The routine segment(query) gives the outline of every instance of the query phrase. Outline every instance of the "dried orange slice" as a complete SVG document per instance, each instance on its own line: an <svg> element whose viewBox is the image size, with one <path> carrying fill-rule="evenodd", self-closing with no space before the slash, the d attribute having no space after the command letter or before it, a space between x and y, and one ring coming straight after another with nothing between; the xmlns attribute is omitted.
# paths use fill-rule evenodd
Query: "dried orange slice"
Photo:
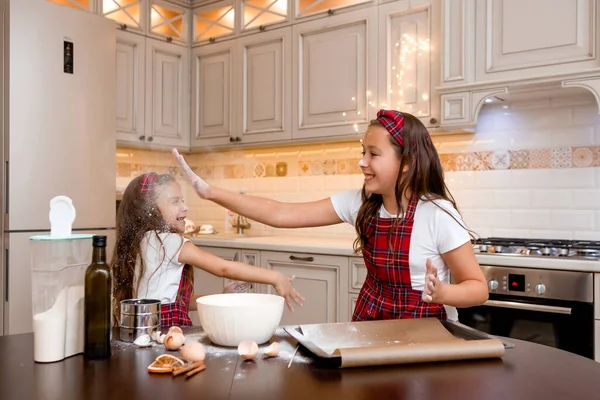
<svg viewBox="0 0 600 400"><path fill-rule="evenodd" d="M181 366L185 365L185 362L179 358L170 354L164 354L157 357L153 363L148 366L148 371L152 373L171 373L175 367Z"/></svg>

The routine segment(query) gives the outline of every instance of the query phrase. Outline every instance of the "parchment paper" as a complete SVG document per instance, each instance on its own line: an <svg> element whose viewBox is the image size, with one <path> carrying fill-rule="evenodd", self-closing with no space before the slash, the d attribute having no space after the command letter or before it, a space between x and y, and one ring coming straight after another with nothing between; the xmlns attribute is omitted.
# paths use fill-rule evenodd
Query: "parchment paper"
<svg viewBox="0 0 600 400"><path fill-rule="evenodd" d="M341 357L341 367L350 367L442 361L501 357L506 353L503 343L497 339L465 340L452 334L435 318L410 319L326 324L300 325L302 333L299 342L306 340L328 355Z"/></svg>

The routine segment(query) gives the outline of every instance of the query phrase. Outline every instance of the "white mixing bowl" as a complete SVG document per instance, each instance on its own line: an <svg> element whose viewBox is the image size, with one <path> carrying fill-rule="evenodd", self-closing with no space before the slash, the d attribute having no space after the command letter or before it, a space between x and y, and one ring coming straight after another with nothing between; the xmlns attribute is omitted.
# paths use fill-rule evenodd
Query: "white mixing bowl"
<svg viewBox="0 0 600 400"><path fill-rule="evenodd" d="M284 298L278 295L249 293L227 293L204 296L197 299L197 309L201 325L211 341L219 345L237 347L240 342L247 340L253 341L260 345L266 342L271 338L279 324L283 313Z"/></svg>

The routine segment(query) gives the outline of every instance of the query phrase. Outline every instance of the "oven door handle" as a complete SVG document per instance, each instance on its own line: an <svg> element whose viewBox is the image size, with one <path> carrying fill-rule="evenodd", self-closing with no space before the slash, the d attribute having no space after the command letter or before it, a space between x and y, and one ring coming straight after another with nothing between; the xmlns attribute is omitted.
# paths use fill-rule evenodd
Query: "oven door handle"
<svg viewBox="0 0 600 400"><path fill-rule="evenodd" d="M555 306L541 305L526 303L493 300L489 300L484 303L485 307L486 306L515 309L553 313L564 314L569 315L573 312L571 308Z"/></svg>

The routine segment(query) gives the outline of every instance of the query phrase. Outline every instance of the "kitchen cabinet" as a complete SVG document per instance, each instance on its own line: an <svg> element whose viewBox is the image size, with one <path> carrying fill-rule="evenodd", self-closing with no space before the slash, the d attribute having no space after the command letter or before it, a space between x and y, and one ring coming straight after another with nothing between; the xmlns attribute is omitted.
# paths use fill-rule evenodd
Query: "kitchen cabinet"
<svg viewBox="0 0 600 400"><path fill-rule="evenodd" d="M377 2L373 0L298 0L294 2L294 16L296 20L307 18L313 16L324 16L329 15L362 5L369 6Z"/></svg>
<svg viewBox="0 0 600 400"><path fill-rule="evenodd" d="M174 5L163 1L155 0L149 0L149 16L148 35L160 39L166 39L167 42L173 42L185 44L189 39L188 35L189 29L189 15L190 11L188 8Z"/></svg>
<svg viewBox="0 0 600 400"><path fill-rule="evenodd" d="M600 320L595 320L594 327L594 347L595 351L594 358L596 362L600 362Z"/></svg>
<svg viewBox="0 0 600 400"><path fill-rule="evenodd" d="M363 257L349 257L349 291L352 293L359 293L361 289L366 278L367 272Z"/></svg>
<svg viewBox="0 0 600 400"><path fill-rule="evenodd" d="M117 38L116 51L116 96L116 136L118 141L137 143L145 143L144 113L145 105L145 37L136 34L119 30L115 33Z"/></svg>
<svg viewBox="0 0 600 400"><path fill-rule="evenodd" d="M189 51L186 47L173 45L162 41L146 38L146 107L145 120L146 141L158 145L188 148L190 144L189 111Z"/></svg>
<svg viewBox="0 0 600 400"><path fill-rule="evenodd" d="M205 271L198 268L194 268L194 293L199 294L206 295L222 293L224 288L231 280L213 275ZM202 249L225 260L242 262L251 265L260 266L260 251L235 249L229 248L210 248ZM254 285L250 292L259 293L263 290L262 285Z"/></svg>
<svg viewBox="0 0 600 400"><path fill-rule="evenodd" d="M240 33L250 33L264 30L273 26L282 26L291 22L291 11L295 3L291 0L238 0L237 4L240 15Z"/></svg>
<svg viewBox="0 0 600 400"><path fill-rule="evenodd" d="M286 306L280 325L344 322L349 321L348 291L347 281L348 261L347 257L309 254L299 254L283 252L261 251L261 263L263 267L278 271L287 276L296 276L292 284L305 298L303 307L295 306L293 314ZM267 287L267 293L274 293L273 287Z"/></svg>
<svg viewBox="0 0 600 400"><path fill-rule="evenodd" d="M226 144L236 137L233 130L235 117L239 115L237 102L233 99L233 91L237 84L237 77L234 73L234 56L237 61L235 41L227 41L222 43L218 43L192 49L193 64L192 69L192 136L191 143L192 147L207 147Z"/></svg>
<svg viewBox="0 0 600 400"><path fill-rule="evenodd" d="M349 311L348 317L348 321L351 321L357 301L358 297L358 294L354 293L350 293L348 296L348 302L349 308L348 313Z"/></svg>
<svg viewBox="0 0 600 400"><path fill-rule="evenodd" d="M122 29L130 31L136 31L142 34L146 32L147 22L147 0L99 0L99 10L100 14L110 19L114 20L117 25Z"/></svg>
<svg viewBox="0 0 600 400"><path fill-rule="evenodd" d="M198 148L239 143L245 144L291 139L291 113L292 109L291 78L291 27L286 27L251 36L243 37L236 40L213 44L193 49L193 67L192 86L194 94L192 101L193 119L193 130L192 147Z"/></svg>
<svg viewBox="0 0 600 400"><path fill-rule="evenodd" d="M194 46L231 38L235 36L236 32L236 9L234 0L224 0L205 6L194 8L192 14L192 45Z"/></svg>
<svg viewBox="0 0 600 400"><path fill-rule="evenodd" d="M91 12L95 12L95 1L91 0L45 0L50 2L80 10Z"/></svg>
<svg viewBox="0 0 600 400"><path fill-rule="evenodd" d="M379 103L381 107L405 111L418 117L426 127L440 127L440 97L433 88L439 85L440 67L438 44L440 40L440 0L423 0L421 1L398 1L379 6Z"/></svg>
<svg viewBox="0 0 600 400"><path fill-rule="evenodd" d="M564 74L600 67L598 36L598 25L600 10L595 0L553 0L551 8L545 0L489 0L476 3L475 28L476 47L475 51L476 73L475 77L478 82L500 80L504 81Z"/></svg>
<svg viewBox="0 0 600 400"><path fill-rule="evenodd" d="M346 138L357 137L366 130L369 120L375 117L377 109L377 8L370 7L326 18L300 23L293 26L294 47L293 64L293 83L294 101L292 139L298 139L333 137Z"/></svg>

